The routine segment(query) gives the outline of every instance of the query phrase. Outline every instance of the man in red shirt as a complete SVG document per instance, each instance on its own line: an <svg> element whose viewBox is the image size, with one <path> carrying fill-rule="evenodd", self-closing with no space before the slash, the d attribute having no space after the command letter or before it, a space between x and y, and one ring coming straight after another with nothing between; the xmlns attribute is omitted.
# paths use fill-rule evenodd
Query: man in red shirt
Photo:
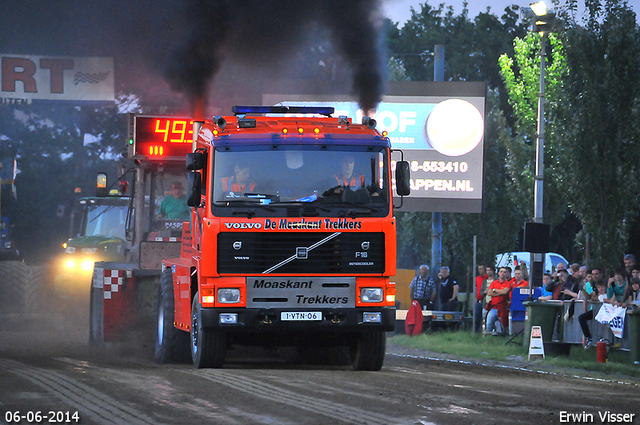
<svg viewBox="0 0 640 425"><path fill-rule="evenodd" d="M476 302L474 308L474 321L475 331L480 333L482 325L482 301L485 294L482 294L482 289L483 281L488 278L485 264L482 263L478 265L478 274L475 279L476 291Z"/></svg>
<svg viewBox="0 0 640 425"><path fill-rule="evenodd" d="M498 280L492 282L488 289L487 293L491 298L491 299L487 307L489 311L496 308L498 317L502 326L502 332L504 333L508 328L508 304L511 287L510 281L506 278L510 275L510 268L506 267L500 267L498 274ZM487 330L492 331L493 324L488 315L487 320Z"/></svg>

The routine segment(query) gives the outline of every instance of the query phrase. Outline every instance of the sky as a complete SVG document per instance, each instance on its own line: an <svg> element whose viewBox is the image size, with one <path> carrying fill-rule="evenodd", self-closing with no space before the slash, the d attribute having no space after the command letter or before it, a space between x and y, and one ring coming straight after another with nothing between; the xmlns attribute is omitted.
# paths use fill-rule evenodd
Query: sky
<svg viewBox="0 0 640 425"><path fill-rule="evenodd" d="M427 0L383 0L383 12L385 16L390 18L392 21L400 23L400 28L411 17L410 7L413 7L418 13L421 9L421 5ZM481 12L485 12L487 7L491 6L491 13L500 16L506 7L512 4L516 4L522 7L527 6L534 2L527 0L522 1L512 0L492 0L486 1L468 0L468 6L470 19L476 16ZM445 6L453 6L454 10L454 14L459 14L462 10L463 0L429 0L428 2L431 6L436 7L441 3L445 3ZM637 15L640 10L640 0L628 0L628 3ZM583 4L582 0L578 3Z"/></svg>

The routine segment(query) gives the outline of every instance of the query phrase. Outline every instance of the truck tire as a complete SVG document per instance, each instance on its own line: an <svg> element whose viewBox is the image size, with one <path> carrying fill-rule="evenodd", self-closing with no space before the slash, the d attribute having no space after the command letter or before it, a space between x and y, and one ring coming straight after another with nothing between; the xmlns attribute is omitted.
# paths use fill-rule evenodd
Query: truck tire
<svg viewBox="0 0 640 425"><path fill-rule="evenodd" d="M156 312L155 353L155 360L160 364L186 362L188 359L188 348L189 334L174 327L174 318L175 304L172 273L171 269L168 268L162 271L158 292Z"/></svg>
<svg viewBox="0 0 640 425"><path fill-rule="evenodd" d="M351 356L354 370L377 371L381 369L383 364L386 350L386 331L374 331L372 332L364 332L360 333L356 341L351 347Z"/></svg>
<svg viewBox="0 0 640 425"><path fill-rule="evenodd" d="M196 368L219 368L223 365L226 355L227 338L225 333L219 331L203 328L201 318L201 306L197 292L192 303L190 338L191 344L191 352L193 363Z"/></svg>
<svg viewBox="0 0 640 425"><path fill-rule="evenodd" d="M0 312L11 314L23 314L27 313L27 292L28 280L27 267L22 261L2 261L0 264Z"/></svg>

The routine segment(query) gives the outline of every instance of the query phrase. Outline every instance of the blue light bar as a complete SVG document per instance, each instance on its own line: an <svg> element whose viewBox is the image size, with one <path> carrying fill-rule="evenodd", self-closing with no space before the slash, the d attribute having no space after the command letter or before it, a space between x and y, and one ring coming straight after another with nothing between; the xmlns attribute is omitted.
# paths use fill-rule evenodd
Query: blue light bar
<svg viewBox="0 0 640 425"><path fill-rule="evenodd" d="M285 114L289 113L294 114L317 114L329 116L335 112L335 107L312 107L290 106L233 106L232 111L235 115L244 114Z"/></svg>

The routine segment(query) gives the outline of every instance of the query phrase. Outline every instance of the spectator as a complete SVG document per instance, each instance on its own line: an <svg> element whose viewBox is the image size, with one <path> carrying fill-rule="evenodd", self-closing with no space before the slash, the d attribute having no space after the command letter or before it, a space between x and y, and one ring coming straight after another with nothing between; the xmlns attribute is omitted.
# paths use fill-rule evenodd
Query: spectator
<svg viewBox="0 0 640 425"><path fill-rule="evenodd" d="M495 280L496 280L494 267L487 265L486 270L487 278L483 281L482 285L482 289L481 291L483 295L483 307L485 309L491 298L487 293L489 285Z"/></svg>
<svg viewBox="0 0 640 425"><path fill-rule="evenodd" d="M636 264L636 257L632 254L626 254L623 259L626 274L625 275L626 278L628 282L632 276L632 270L635 268Z"/></svg>
<svg viewBox="0 0 640 425"><path fill-rule="evenodd" d="M586 270L586 276L584 284L580 289L578 299L581 300L589 300L591 295L595 289L595 280L593 276L592 270Z"/></svg>
<svg viewBox="0 0 640 425"><path fill-rule="evenodd" d="M635 277L630 280L630 283L628 287L628 292L627 290L628 295L626 299L629 306L633 306L636 308L640 307L640 279Z"/></svg>
<svg viewBox="0 0 640 425"><path fill-rule="evenodd" d="M492 282L488 289L488 295L492 297L486 308L490 311L487 315L487 324L486 331L496 335L500 333L505 333L508 328L508 313L507 306L509 298L509 294L511 289L510 283L507 278L510 274L510 268L506 267L500 267L498 274L498 280ZM494 327L497 318L500 320L501 328L500 332L494 331Z"/></svg>
<svg viewBox="0 0 640 425"><path fill-rule="evenodd" d="M184 189L183 184L179 181L175 181L172 185L172 196L166 196L161 202L157 219L161 220L162 219L173 220L178 219L185 220L189 219L190 209L187 204L187 197L184 193Z"/></svg>
<svg viewBox="0 0 640 425"><path fill-rule="evenodd" d="M627 285L626 275L626 271L623 267L615 271L614 276L612 281L611 279L607 288L607 297L613 305L619 306L626 307L626 301L624 298L625 292Z"/></svg>
<svg viewBox="0 0 640 425"><path fill-rule="evenodd" d="M564 269L565 271L567 267L565 263L560 262L556 265L556 269L552 274L553 279L557 281L558 279L558 272Z"/></svg>
<svg viewBox="0 0 640 425"><path fill-rule="evenodd" d="M602 275L602 270L598 268L593 268L592 271L593 279L596 284L599 282L601 282L605 283L603 273ZM606 283L605 286L606 288Z"/></svg>
<svg viewBox="0 0 640 425"><path fill-rule="evenodd" d="M545 273L543 276L543 284L541 290L541 296L537 299L540 301L546 301L554 299L554 289L556 285L560 287L560 282L554 282L551 274Z"/></svg>
<svg viewBox="0 0 640 425"><path fill-rule="evenodd" d="M632 278L636 278L640 279L640 266L636 265L632 270L631 272L631 276Z"/></svg>
<svg viewBox="0 0 640 425"><path fill-rule="evenodd" d="M529 281L524 280L524 274L520 266L515 268L513 281L512 279L511 284L511 290L509 294L509 300L511 300L513 291L513 289L521 287L527 287L527 289L529 285Z"/></svg>
<svg viewBox="0 0 640 425"><path fill-rule="evenodd" d="M439 275L440 279L440 297L441 307L443 311L457 311L458 301L457 297L459 288L457 281L450 275L449 267L443 266Z"/></svg>
<svg viewBox="0 0 640 425"><path fill-rule="evenodd" d="M570 279L568 279L574 281L572 282L577 282L579 288L584 284L583 279L580 273L580 265L577 263L573 263L570 267Z"/></svg>
<svg viewBox="0 0 640 425"><path fill-rule="evenodd" d="M419 269L419 274L414 278L410 284L410 288L411 300L419 301L418 302L423 310L428 309L433 309L433 304L436 298L436 285L433 279L429 274L429 267L426 265L421 265Z"/></svg>
<svg viewBox="0 0 640 425"><path fill-rule="evenodd" d="M477 333L481 331L482 322L483 300L484 296L482 292L482 286L483 282L487 279L488 275L486 273L486 265L482 263L478 265L476 279L475 277L476 293L474 307L474 328Z"/></svg>
<svg viewBox="0 0 640 425"><path fill-rule="evenodd" d="M564 300L568 300L577 299L578 295L578 283L573 279L569 279L568 271L565 269L561 269L563 270L559 270L558 276L561 284L560 291L560 295L557 299Z"/></svg>
<svg viewBox="0 0 640 425"><path fill-rule="evenodd" d="M588 349L592 344L592 335L589 328L588 321L594 319L594 313L593 309L591 309L578 316L579 322L585 339L584 344L584 349ZM606 285L602 282L598 282L596 285L596 290L591 293L589 301L590 303L594 303L598 302L602 303L607 302L606 291Z"/></svg>

